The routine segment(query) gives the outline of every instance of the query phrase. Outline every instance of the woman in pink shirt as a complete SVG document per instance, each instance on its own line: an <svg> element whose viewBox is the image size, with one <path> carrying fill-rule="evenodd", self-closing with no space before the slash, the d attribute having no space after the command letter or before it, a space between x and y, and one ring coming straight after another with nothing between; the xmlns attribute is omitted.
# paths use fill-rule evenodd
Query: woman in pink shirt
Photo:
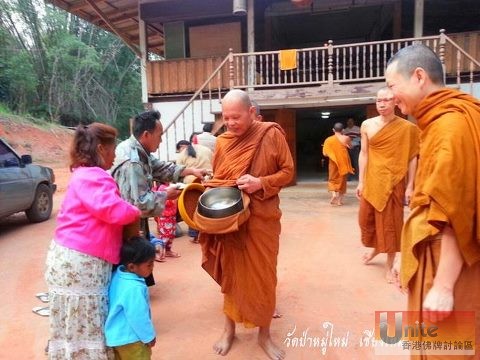
<svg viewBox="0 0 480 360"><path fill-rule="evenodd" d="M123 226L136 220L141 213L136 207L121 199L116 183L107 171L113 164L117 132L113 127L99 123L94 123L87 126L78 126L70 152L70 167L72 174L57 220L57 228L47 256L45 277L49 288L50 320L50 339L48 349L49 359L96 359L101 360L109 358L105 344L104 325L108 308L108 286L110 282L113 264L117 264L119 260Z"/></svg>

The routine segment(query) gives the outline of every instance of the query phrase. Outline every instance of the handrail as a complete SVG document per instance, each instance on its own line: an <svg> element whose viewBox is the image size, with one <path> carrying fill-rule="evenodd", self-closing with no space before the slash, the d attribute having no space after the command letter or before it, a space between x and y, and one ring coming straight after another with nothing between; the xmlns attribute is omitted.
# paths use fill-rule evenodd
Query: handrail
<svg viewBox="0 0 480 360"><path fill-rule="evenodd" d="M184 106L172 120L165 126L164 131L165 132L169 129L184 112L190 105L199 95L210 82L220 71L227 61L228 61L229 55L227 55L223 61L220 64L212 73L196 92L194 94Z"/></svg>
<svg viewBox="0 0 480 360"><path fill-rule="evenodd" d="M455 42L450 38L446 35L444 35L446 40L461 53L471 61L477 65L479 68L480 66L480 61L478 61L469 54L463 49Z"/></svg>

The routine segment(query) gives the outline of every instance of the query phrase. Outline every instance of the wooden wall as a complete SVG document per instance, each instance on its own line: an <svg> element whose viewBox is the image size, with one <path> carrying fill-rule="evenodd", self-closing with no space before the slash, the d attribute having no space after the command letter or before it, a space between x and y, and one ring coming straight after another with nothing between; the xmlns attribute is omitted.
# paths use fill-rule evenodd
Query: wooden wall
<svg viewBox="0 0 480 360"><path fill-rule="evenodd" d="M480 30L475 32L471 32L457 33L448 34L446 35L466 52L479 62L480 60ZM456 56L457 52L453 46L447 42L446 46L445 59L445 66L447 74L456 74L457 68L457 60ZM460 72L470 72L470 60L469 60L463 56L460 65Z"/></svg>
<svg viewBox="0 0 480 360"><path fill-rule="evenodd" d="M152 95L156 94L179 93L195 93L221 63L225 57L210 57L212 58L184 59L170 60L150 62L147 63L147 73L148 93ZM224 89L229 87L228 66L224 66L219 77L215 76L210 85L212 90L217 89L219 85Z"/></svg>

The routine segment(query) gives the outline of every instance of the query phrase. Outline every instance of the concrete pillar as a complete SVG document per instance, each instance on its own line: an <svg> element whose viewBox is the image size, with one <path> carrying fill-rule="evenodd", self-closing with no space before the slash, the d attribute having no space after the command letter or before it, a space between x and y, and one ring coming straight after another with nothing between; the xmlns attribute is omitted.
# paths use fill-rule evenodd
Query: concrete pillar
<svg viewBox="0 0 480 360"><path fill-rule="evenodd" d="M148 57L147 44L146 29L146 25L139 14L139 41L141 56L141 82L142 98L142 102L144 105L148 103L148 97L147 76L147 65Z"/></svg>
<svg viewBox="0 0 480 360"><path fill-rule="evenodd" d="M423 29L424 7L424 0L415 0L414 17L414 37L419 37L423 36Z"/></svg>
<svg viewBox="0 0 480 360"><path fill-rule="evenodd" d="M255 52L255 36L254 21L255 17L254 10L254 0L248 0L247 3L247 52L251 53ZM255 75L256 71L255 66L255 56L249 56L248 63L248 80L247 84L252 86L255 82Z"/></svg>

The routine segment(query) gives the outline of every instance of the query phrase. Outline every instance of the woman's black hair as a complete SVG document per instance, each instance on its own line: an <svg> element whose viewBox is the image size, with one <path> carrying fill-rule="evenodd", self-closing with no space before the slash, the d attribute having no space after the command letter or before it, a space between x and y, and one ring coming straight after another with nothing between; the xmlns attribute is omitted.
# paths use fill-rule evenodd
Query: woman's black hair
<svg viewBox="0 0 480 360"><path fill-rule="evenodd" d="M120 259L120 263L126 267L129 263L140 264L148 261L154 258L156 254L154 245L142 237L135 236L137 237L132 237L127 241L123 245L121 249Z"/></svg>
<svg viewBox="0 0 480 360"><path fill-rule="evenodd" d="M189 157L197 158L196 157L196 152L193 146L189 141L185 140L180 140L176 145L177 152L180 148L182 146L187 146L187 153Z"/></svg>

